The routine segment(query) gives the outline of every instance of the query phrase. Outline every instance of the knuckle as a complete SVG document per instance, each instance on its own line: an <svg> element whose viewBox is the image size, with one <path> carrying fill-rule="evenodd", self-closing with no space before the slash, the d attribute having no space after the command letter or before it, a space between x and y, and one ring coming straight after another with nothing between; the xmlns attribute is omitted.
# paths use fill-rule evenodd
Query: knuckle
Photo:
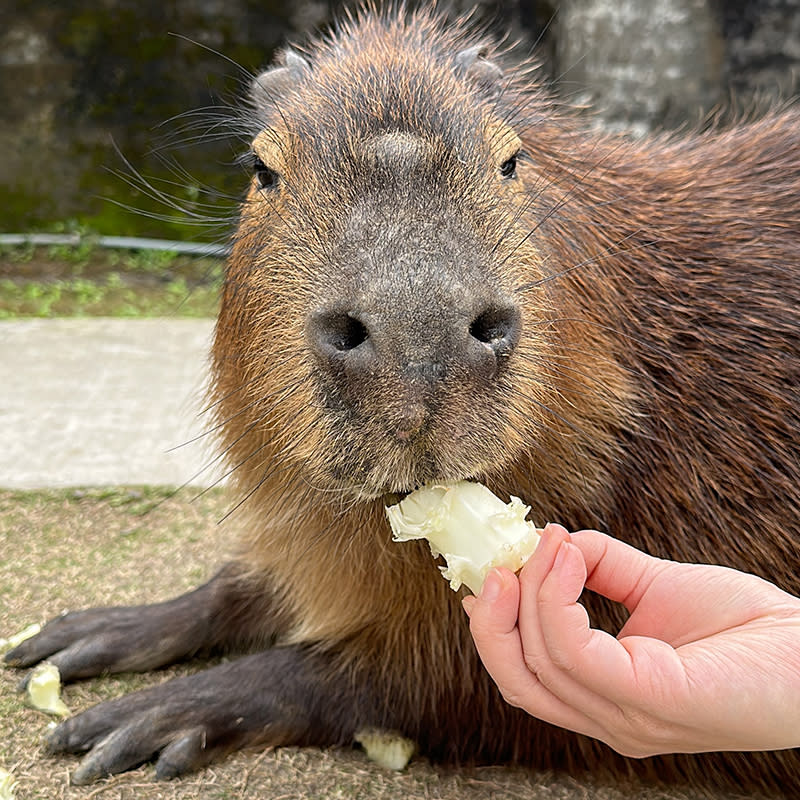
<svg viewBox="0 0 800 800"><path fill-rule="evenodd" d="M500 693L506 703L511 706L517 708L524 708L524 703L520 695L515 691L514 691L500 687Z"/></svg>
<svg viewBox="0 0 800 800"><path fill-rule="evenodd" d="M656 743L646 735L634 736L629 732L617 737L611 745L617 752L627 758L638 759L647 758L662 753L669 751L658 747Z"/></svg>
<svg viewBox="0 0 800 800"><path fill-rule="evenodd" d="M555 662L549 652L541 653L528 650L524 650L523 654L525 665L534 678L546 688L551 689L558 681L558 674L563 671L559 664Z"/></svg>
<svg viewBox="0 0 800 800"><path fill-rule="evenodd" d="M560 671L573 676L577 670L577 666L576 662L573 658L560 648L555 648L551 654L551 659L553 664Z"/></svg>
<svg viewBox="0 0 800 800"><path fill-rule="evenodd" d="M640 743L627 741L617 742L611 741L610 746L621 755L627 758L638 759L642 759L654 754L651 750L643 747Z"/></svg>
<svg viewBox="0 0 800 800"><path fill-rule="evenodd" d="M523 648L523 656L524 662L530 672L531 672L538 678L541 672L546 668L547 658L540 653L529 649L530 648Z"/></svg>
<svg viewBox="0 0 800 800"><path fill-rule="evenodd" d="M628 758L639 759L645 758L670 751L670 732L666 725L640 709L624 708L619 708L607 742L615 751Z"/></svg>

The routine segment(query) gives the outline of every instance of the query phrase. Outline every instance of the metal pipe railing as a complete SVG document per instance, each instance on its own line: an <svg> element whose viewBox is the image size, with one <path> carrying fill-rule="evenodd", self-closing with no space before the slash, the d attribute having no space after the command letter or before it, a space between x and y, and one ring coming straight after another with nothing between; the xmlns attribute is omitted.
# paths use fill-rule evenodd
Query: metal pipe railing
<svg viewBox="0 0 800 800"><path fill-rule="evenodd" d="M39 233L13 234L0 234L0 246L19 246L23 245L42 246L79 246L86 242L103 248L120 249L152 250L192 255L223 258L230 253L230 246L207 243L198 243L137 237L84 235L76 233L70 234L53 234Z"/></svg>

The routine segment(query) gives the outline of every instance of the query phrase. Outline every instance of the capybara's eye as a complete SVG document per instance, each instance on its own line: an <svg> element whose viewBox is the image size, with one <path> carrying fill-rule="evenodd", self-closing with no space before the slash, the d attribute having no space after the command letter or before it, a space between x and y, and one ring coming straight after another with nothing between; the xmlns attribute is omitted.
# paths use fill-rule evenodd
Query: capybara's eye
<svg viewBox="0 0 800 800"><path fill-rule="evenodd" d="M273 188L277 185L279 178L278 173L266 166L259 157L254 155L253 160L253 171L256 177L260 189L269 189Z"/></svg>
<svg viewBox="0 0 800 800"><path fill-rule="evenodd" d="M513 178L516 174L517 162L518 154L514 154L513 156L503 163L500 167L500 172L503 178Z"/></svg>

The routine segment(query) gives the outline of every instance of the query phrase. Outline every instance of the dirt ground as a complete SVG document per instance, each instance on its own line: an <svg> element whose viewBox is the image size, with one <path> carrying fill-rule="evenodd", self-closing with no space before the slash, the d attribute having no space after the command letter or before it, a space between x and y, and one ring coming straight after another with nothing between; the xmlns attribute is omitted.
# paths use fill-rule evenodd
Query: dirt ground
<svg viewBox="0 0 800 800"><path fill-rule="evenodd" d="M222 552L236 520L217 525L230 504L218 489L199 496L187 489L173 499L168 490L140 488L104 490L64 490L40 492L0 491L0 637L11 635L32 622L42 622L63 610L90 605L125 604L165 599L202 582L214 567L206 554ZM156 782L151 764L88 787L70 787L69 776L78 759L45 755L40 744L50 719L27 706L15 689L22 673L0 668L0 767L15 774L17 800L43 798L146 800L256 798L260 800L372 798L379 800L545 800L698 800L699 794L634 786L616 787L578 781L568 777L501 768L448 771L416 757L404 772L389 771L371 763L360 749L293 749L241 752L190 777L165 783ZM146 675L124 675L85 681L65 687L64 699L73 712L97 702L201 667L191 664ZM729 794L716 800L733 800Z"/></svg>

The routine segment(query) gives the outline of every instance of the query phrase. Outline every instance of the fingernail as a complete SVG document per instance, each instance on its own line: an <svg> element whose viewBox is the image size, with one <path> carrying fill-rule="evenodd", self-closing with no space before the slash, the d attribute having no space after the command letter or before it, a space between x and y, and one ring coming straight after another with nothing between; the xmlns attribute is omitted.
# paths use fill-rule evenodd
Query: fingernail
<svg viewBox="0 0 800 800"><path fill-rule="evenodd" d="M554 562L553 567L554 570L560 570L563 566L565 560L567 556L567 548L568 544L566 541L562 541L557 551Z"/></svg>
<svg viewBox="0 0 800 800"><path fill-rule="evenodd" d="M492 603L496 601L500 595L503 586L501 577L496 570L492 569L485 578L480 594L480 599L485 602Z"/></svg>
<svg viewBox="0 0 800 800"><path fill-rule="evenodd" d="M544 546L544 541L548 533L548 529L552 523L546 523L539 531L539 540L536 545L534 549L534 553L539 549Z"/></svg>

